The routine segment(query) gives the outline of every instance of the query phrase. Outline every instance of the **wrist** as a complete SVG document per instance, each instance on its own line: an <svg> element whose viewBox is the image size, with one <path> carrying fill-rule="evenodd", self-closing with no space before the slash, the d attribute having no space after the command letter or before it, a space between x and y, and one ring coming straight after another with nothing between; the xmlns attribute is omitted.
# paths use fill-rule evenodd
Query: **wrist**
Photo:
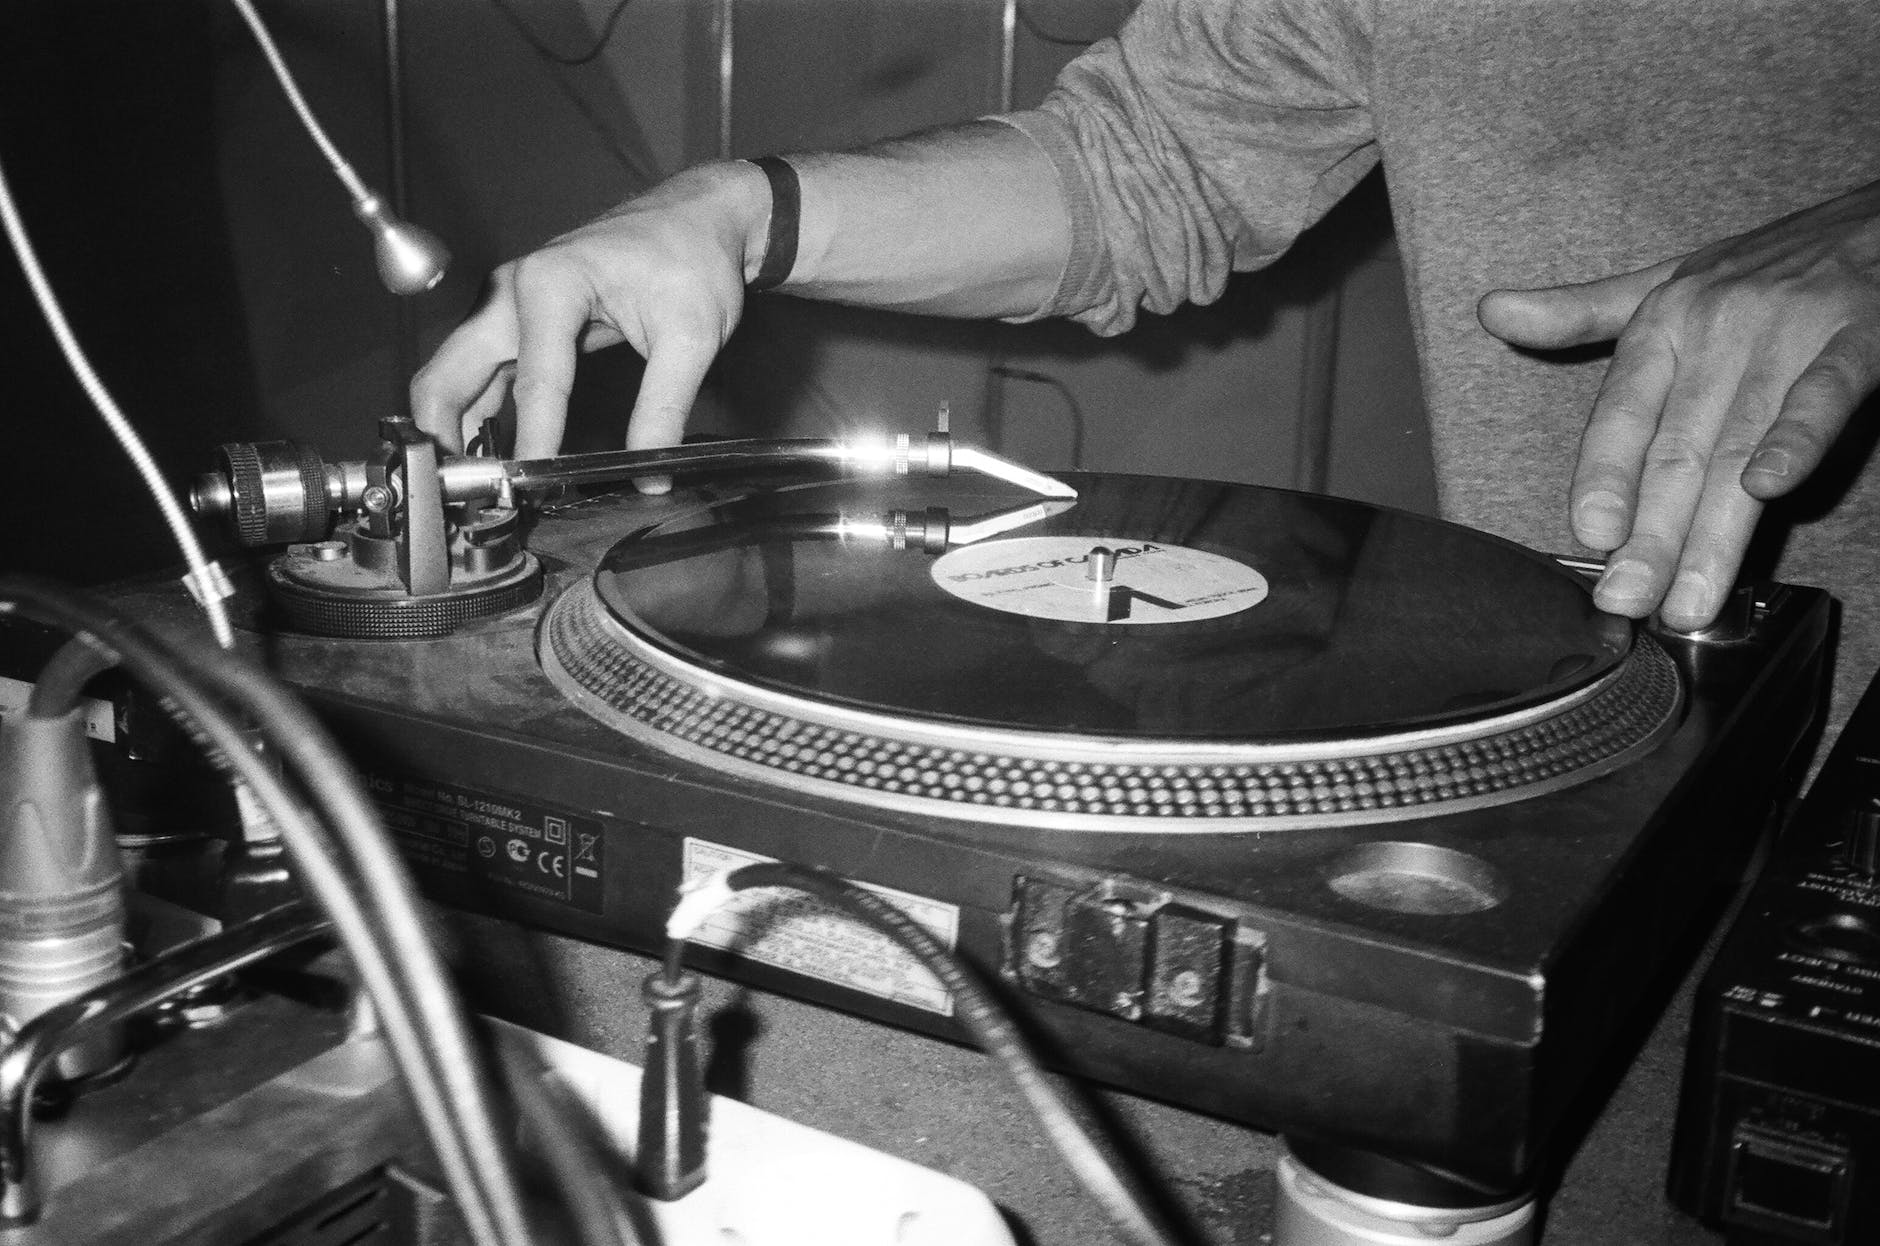
<svg viewBox="0 0 1880 1246"><path fill-rule="evenodd" d="M762 256L756 275L747 279L747 289L754 293L773 289L783 284L791 275L796 263L801 221L801 191L797 171L789 161L777 156L761 156L748 161L762 172L768 183L770 205Z"/></svg>
<svg viewBox="0 0 1880 1246"><path fill-rule="evenodd" d="M659 189L678 192L668 203L683 207L696 223L710 222L722 246L741 271L741 284L748 285L756 276L764 259L771 207L770 190L764 173L746 160L727 160L698 165L676 176Z"/></svg>
<svg viewBox="0 0 1880 1246"><path fill-rule="evenodd" d="M748 160L726 161L729 178L735 183L735 232L740 251L742 282L747 288L757 278L765 260L772 209L772 192L764 172Z"/></svg>

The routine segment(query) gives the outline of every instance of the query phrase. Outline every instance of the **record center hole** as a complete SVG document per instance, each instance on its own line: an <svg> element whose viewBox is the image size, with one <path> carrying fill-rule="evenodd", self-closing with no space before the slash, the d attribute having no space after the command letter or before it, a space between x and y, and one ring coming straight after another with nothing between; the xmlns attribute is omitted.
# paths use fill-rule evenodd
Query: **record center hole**
<svg viewBox="0 0 1880 1246"><path fill-rule="evenodd" d="M1326 882L1340 896L1370 908L1419 915L1458 915L1484 911L1498 906L1507 898L1508 888L1492 865L1468 854L1430 844L1411 842L1377 842L1360 846L1338 857L1326 870Z"/></svg>

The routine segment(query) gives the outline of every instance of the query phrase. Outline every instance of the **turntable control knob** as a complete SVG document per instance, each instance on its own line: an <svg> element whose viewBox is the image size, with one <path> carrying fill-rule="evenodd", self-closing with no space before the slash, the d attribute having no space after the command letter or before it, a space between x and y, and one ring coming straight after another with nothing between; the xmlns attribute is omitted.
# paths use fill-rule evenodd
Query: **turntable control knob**
<svg viewBox="0 0 1880 1246"><path fill-rule="evenodd" d="M1695 641L1714 644L1731 644L1747 640L1753 635L1757 602L1754 589L1749 586L1738 586L1726 597L1716 618L1703 628L1676 634Z"/></svg>

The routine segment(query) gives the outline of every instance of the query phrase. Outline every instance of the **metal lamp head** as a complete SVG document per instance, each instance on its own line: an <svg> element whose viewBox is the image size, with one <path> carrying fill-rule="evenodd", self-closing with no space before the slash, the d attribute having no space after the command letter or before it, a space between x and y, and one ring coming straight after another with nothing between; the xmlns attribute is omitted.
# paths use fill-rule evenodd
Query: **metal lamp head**
<svg viewBox="0 0 1880 1246"><path fill-rule="evenodd" d="M400 219L390 211L377 195L368 194L356 200L354 206L355 215L373 232L376 264L382 284L395 295L412 295L432 289L441 281L450 262L450 253L441 239L429 231Z"/></svg>

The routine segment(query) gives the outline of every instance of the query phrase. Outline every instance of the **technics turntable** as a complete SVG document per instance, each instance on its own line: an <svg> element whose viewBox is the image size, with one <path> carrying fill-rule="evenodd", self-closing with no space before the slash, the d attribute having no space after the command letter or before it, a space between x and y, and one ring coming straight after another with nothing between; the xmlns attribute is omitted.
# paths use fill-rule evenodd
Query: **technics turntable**
<svg viewBox="0 0 1880 1246"><path fill-rule="evenodd" d="M1334 1179L1489 1205L1521 1198L1569 1142L1574 1105L1601 1091L1606 1056L1795 780L1816 700L1830 602L1817 590L1769 584L1739 594L1724 622L1703 635L1672 634L1601 615L1582 568L1446 523L1346 501L1218 483L1112 475L948 472L972 458L940 437L859 453L731 443L527 464L449 459L414 496L473 518L457 529L434 522L434 539L464 545L526 486L650 471L678 473L678 488L662 497L624 489L542 505L507 556L539 566L545 603L425 619L420 640L380 626L409 608L316 611L246 599L279 673L306 692L352 750L423 883L438 900L606 943L655 950L675 892L683 882L767 858L826 867L882 891L990 975L1002 979L1059 1067L1125 1088L1285 1133L1302 1159ZM707 929L701 965L758 985L903 1026L958 1037L951 999L888 945L808 904L729 909ZM225 474L197 494L209 508L319 512L292 532L287 568L340 563L378 515L334 533L328 503L358 492L356 469L285 450L245 482ZM172 586L131 587L124 601L151 615L182 614ZM863 461L900 470L857 479L829 466Z"/></svg>

